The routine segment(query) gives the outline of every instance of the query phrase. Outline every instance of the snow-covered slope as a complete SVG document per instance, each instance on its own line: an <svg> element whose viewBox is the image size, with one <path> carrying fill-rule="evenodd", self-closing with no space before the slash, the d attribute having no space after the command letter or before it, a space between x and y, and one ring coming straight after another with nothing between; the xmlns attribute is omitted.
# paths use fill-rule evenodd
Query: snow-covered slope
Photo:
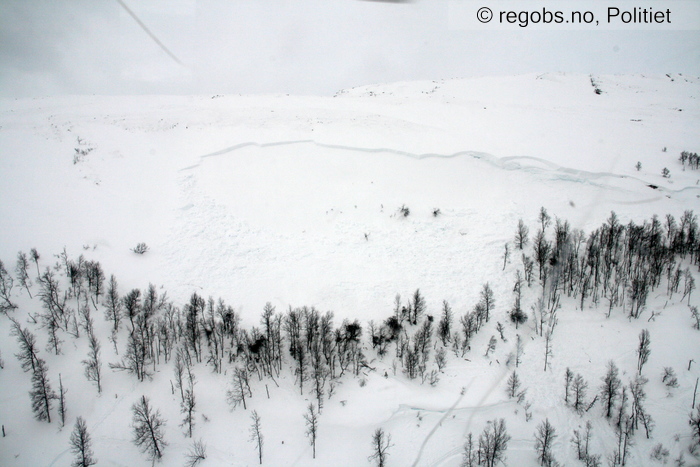
<svg viewBox="0 0 700 467"><path fill-rule="evenodd" d="M336 98L218 96L183 98L118 98L86 97L4 101L0 137L3 150L2 219L14 228L0 232L3 258L13 257L18 249L46 242L45 250L76 252L89 245L125 281L152 281L166 285L172 297L183 299L196 287L208 294L225 295L256 311L264 301L322 303L323 289L348 287L364 290L322 305L337 309L351 305L350 296L373 303L381 310L396 292L430 280L426 267L444 271L438 296L452 289L443 280L463 280L459 266L494 255L510 237L517 218L534 218L541 205L582 229L596 224L614 208L626 219L657 213L679 213L697 198L697 172L682 172L677 160L678 153L698 146L698 83L688 77L594 77L604 93L595 95L589 76L529 76L373 86L339 93ZM151 245L150 259L138 263L128 250L141 240ZM306 275L288 276L285 266L294 263L317 279L309 286ZM403 203L415 214L402 220L390 218ZM386 281L388 296L371 294L378 281ZM484 269L476 279L478 284L494 272ZM429 215L434 207L446 214L438 220ZM662 180L661 169L668 165L672 178ZM75 163L76 149L91 151Z"/></svg>
<svg viewBox="0 0 700 467"><path fill-rule="evenodd" d="M381 321L391 314L395 294L407 297L418 287L427 298L429 312L438 316L443 299L449 301L458 317L475 306L482 284L490 282L497 300L496 319L506 324L519 257L503 267L504 244L511 242L520 217L534 229L540 206L588 233L615 211L623 224L700 208L700 172L682 168L677 155L700 148L700 80L684 76L598 76L548 74L368 86L342 91L334 97L267 96L117 97L84 96L0 101L0 258L11 271L18 251L38 248L41 267L52 266L64 246L69 256L99 260L108 276L115 273L122 292L156 283L180 307L192 293L223 298L241 313L244 326L257 325L264 303L271 302L279 310L306 305L335 312L338 324L344 318ZM649 408L658 424L653 440L638 440L634 465L645 465L652 445L661 442L676 456L689 442L687 419L698 369L684 370L700 348L686 305L659 295L649 305L663 314L653 322L628 322L621 310L606 320L604 306L581 312L573 301L563 303L551 372L542 372L543 341L525 326L526 362L521 372L535 416L526 423L522 407L508 400L503 389L509 370L503 363L514 344L516 330L507 324L506 339L489 359L482 356L496 321L476 337L467 361L452 357L436 387L392 375L391 359L375 362L363 388L352 377L344 381L322 415L317 460L312 461L301 418L307 402L294 390L294 375L288 372L277 387L255 381L253 406L261 415L266 436L265 465L364 465L367 461L371 431L380 425L393 435L389 465L458 465L466 432L480 433L487 420L506 416L512 436L508 465L535 465L532 432L546 416L559 431L554 454L565 465L576 463L569 434L588 418L595 421L595 452L612 452L613 431L600 416L581 418L562 404L563 369L583 373L595 392L608 360L615 359L627 378L635 372L637 336L642 328L651 329L653 350L650 362ZM178 427L178 399L170 393L171 366L161 366L152 382L138 383L130 376L105 370L105 392L98 397L81 373L88 343L65 336L64 356L46 356L54 381L60 371L68 392L70 416L84 415L93 434L96 456L104 465L137 465L145 460L130 440L130 407L142 393L150 395L168 420L166 465L180 464L189 443ZM0 345L6 368L0 371L0 419L9 431L0 448L1 465L67 465L69 429L33 421L28 395L30 377L19 369L8 319L1 317ZM203 465L254 465L258 458L248 439L248 413L227 411L224 394L230 378L197 367L200 420L195 435L207 441L210 456ZM22 324L42 309L39 301L15 287ZM657 376L665 365L676 368L681 386L668 397ZM106 362L118 360L99 312L96 316ZM151 250L141 257L129 250L144 241ZM529 310L537 295L534 285L523 308Z"/></svg>

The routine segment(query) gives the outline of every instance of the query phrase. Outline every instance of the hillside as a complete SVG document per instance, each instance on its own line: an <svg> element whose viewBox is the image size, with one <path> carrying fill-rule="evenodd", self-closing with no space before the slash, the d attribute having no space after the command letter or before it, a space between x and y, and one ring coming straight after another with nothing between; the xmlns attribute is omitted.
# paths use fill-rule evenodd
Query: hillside
<svg viewBox="0 0 700 467"><path fill-rule="evenodd" d="M534 431L547 418L557 430L552 456L562 465L581 465L570 441L573 431L592 423L591 451L606 458L616 450L616 430L597 405L579 415L564 402L564 375L567 367L588 381L588 403L597 394L609 360L615 361L625 386L636 376L638 336L646 328L651 336L651 353L642 373L648 378L646 409L656 423L650 440L638 429L626 465L650 465L649 453L659 442L670 451L669 463L683 452L688 466L696 462L687 450L693 441L687 421L700 368L688 362L700 354L700 345L689 306L698 306L698 292L684 294L684 280L698 282L698 250L692 239L675 240L684 215L700 206L700 172L679 161L681 151L697 152L700 145L700 80L685 76L599 76L548 74L375 85L339 91L334 97L280 96L82 96L0 101L0 219L0 258L15 281L10 296L17 308L0 317L0 350L5 367L0 372L0 420L7 432L0 450L1 465L70 465L69 438L76 416L85 417L99 465L146 465L147 459L131 441L131 406L145 394L166 418L164 465L181 465L192 441L184 435L172 362L159 355L147 380L108 368L123 359L132 325L125 318L113 346L104 295L88 305L102 353L103 393L84 377L82 362L89 351L86 331L74 338L69 325L58 331L62 351L56 356L38 317L45 314L37 272L53 267L62 292L72 288L64 266L82 256L117 278L121 298L137 288L145 295L150 283L185 315L192 297L223 299L237 314L249 338L268 301L280 317L301 306L334 313L334 328L357 319L364 332L356 344L365 357L357 369L327 380L315 461L305 432L303 413L314 398L310 383L300 391L286 333L281 368L275 378L251 376L250 407L231 410L225 399L234 371L247 358L230 346L218 374L203 359L193 366L197 404L194 438L206 442L208 457L201 465L257 465L258 455L248 433L251 410L259 412L265 437L263 465L369 465L372 433L379 427L392 435L387 465L459 465L468 432L477 439L489 420L505 418L510 439L506 465L536 465ZM589 235L616 214L620 226L648 226L656 214L662 226L663 264L684 273L678 292L670 292L667 273L652 288L638 318L629 318L631 277L622 278L619 301L610 311L606 285L595 300L562 290L552 340L552 355L545 372L545 340L531 318L539 296L551 293L551 281L542 287L536 264L531 284L522 287L521 308L530 318L516 328L510 318L517 274L525 275L522 253L532 258L541 207L552 217L545 233L553 245L556 220L567 221L572 239L581 230L581 256L591 242ZM378 327L393 314L396 294L408 309L417 288L426 300L426 315L434 317L426 376L435 368L437 384L408 376L394 340L382 358L372 344L370 320ZM67 390L67 426L60 428L54 406L51 424L34 420L29 395L32 374L21 371L10 316L35 334L55 391L59 373ZM436 330L445 300L454 312L453 332L460 333L460 318L474 311L486 283L492 288L496 306L464 351L446 346L447 364L439 371L433 358L442 345ZM505 395L506 381L515 368L509 358L520 336L524 351L517 372L527 393L521 404ZM39 263L30 265L32 299L14 276L17 254L37 248ZM530 228L530 242L521 253L513 240L520 219ZM680 387L670 389L660 380L665 366L675 369ZM402 323L409 343L423 324ZM150 248L143 256L131 251L141 241ZM665 215L673 216L679 228L669 233ZM545 267L560 274L557 255ZM165 305L150 318L154 324L165 315ZM70 295L67 307L77 309L80 298ZM486 352L491 335L498 341L493 352ZM228 341L248 344L239 334ZM630 242L619 252L629 258ZM200 339L206 344L203 320Z"/></svg>

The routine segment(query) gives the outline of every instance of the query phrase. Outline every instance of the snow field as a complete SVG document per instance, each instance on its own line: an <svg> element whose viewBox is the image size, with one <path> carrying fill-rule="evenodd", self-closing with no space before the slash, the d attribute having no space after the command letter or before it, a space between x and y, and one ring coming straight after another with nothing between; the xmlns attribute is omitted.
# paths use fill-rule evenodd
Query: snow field
<svg viewBox="0 0 700 467"><path fill-rule="evenodd" d="M512 369L504 365L515 345L516 330L505 314L511 308L514 276L522 261L511 242L520 217L534 236L540 206L588 233L615 211L623 224L698 208L698 171L682 171L677 159L680 150L698 151L698 79L687 77L595 77L605 93L595 96L588 76L549 75L368 86L349 90L331 98L283 96L167 97L80 97L0 102L0 219L0 258L12 272L17 251L38 248L42 268L53 264L59 251L100 261L107 275L116 274L121 293L153 283L181 307L192 293L223 298L241 313L244 327L257 325L264 303L271 302L279 312L305 305L335 312L336 327L346 318L361 319L369 364L377 370L361 378L344 377L320 417L317 459L313 461L302 417L311 395L300 395L291 371L284 369L279 385L252 377L253 393L248 410L229 410L224 396L232 375L215 375L203 364L196 366L197 423L194 437L206 441L208 458L202 465L257 465L257 455L248 433L252 409L262 418L265 465L368 465L371 433L379 426L393 437L388 465L459 465L466 433L478 437L488 420L505 417L510 435L508 465L536 465L533 435L538 424L547 417L557 430L553 456L564 465L577 465L570 435L589 419L594 425L592 452L605 455L614 449L614 432L596 406L581 417L562 404L565 367L586 377L591 399L611 358L620 368L623 385L636 374L636 344L640 330L650 330L652 353L643 373L649 378L647 408L657 424L651 441L637 433L631 465L648 465L651 447L661 441L674 459L690 442L687 420L698 366L686 367L700 349L687 305L664 297L665 283L653 294L641 319L630 322L618 307L607 320L605 303L579 311L577 301L564 299L555 333L551 371L543 372L544 344L529 321L517 330L526 343L522 366L517 369L534 417L527 423L524 408L505 396L505 383ZM45 333L32 324L55 391L59 372L68 391L68 421L64 429L33 420L29 401L30 375L20 371L8 320L0 319L0 347L6 368L0 371L0 416L9 436L0 442L0 465L69 465L68 439L76 415L85 417L100 465L145 465L147 461L130 440L131 405L144 393L167 420L165 465L180 465L192 442L181 433L178 394L171 395L172 365L159 365L151 382L106 368L121 358L127 338L122 330L116 356L100 309L92 312L102 346L104 391L99 397L78 363L87 356L87 339L63 336L63 354L57 357L45 351ZM405 301L419 287L437 321L443 299L449 302L457 318L472 309L485 282L495 290L496 310L493 319L476 335L464 361L448 351L448 364L435 387L392 374L391 355L378 360L367 340L367 321L381 322L390 315L396 293ZM41 311L41 304L15 285L21 323ZM488 359L482 355L498 321L506 326L505 336ZM661 382L663 366L675 368L681 386L669 392ZM523 308L528 314L540 291L536 283L524 292ZM128 250L143 240L152 249L141 257ZM511 258L503 271L503 247L510 241ZM75 149L93 149L74 164ZM671 179L660 177L663 166L671 169ZM408 218L398 212L403 204L411 209ZM647 323L652 310L661 315Z"/></svg>

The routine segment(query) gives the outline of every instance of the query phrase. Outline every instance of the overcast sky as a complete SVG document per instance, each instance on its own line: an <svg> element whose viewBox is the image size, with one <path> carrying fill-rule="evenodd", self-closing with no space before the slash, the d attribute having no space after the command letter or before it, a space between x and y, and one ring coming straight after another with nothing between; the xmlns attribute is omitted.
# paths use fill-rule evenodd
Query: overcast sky
<svg viewBox="0 0 700 467"><path fill-rule="evenodd" d="M346 87L383 82L555 71L590 73L657 73L678 72L700 76L700 31L538 31L529 29L502 31L453 30L449 26L448 0L416 0L409 2L388 2L353 0L121 0L175 58L170 56L142 28L118 0L0 0L0 96L19 97L65 94L144 94L277 93L328 95Z"/></svg>

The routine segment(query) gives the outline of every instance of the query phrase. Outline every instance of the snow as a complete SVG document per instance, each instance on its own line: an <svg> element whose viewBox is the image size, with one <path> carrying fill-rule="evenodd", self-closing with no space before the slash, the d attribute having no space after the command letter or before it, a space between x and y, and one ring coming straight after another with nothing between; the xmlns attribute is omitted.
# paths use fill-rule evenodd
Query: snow
<svg viewBox="0 0 700 467"><path fill-rule="evenodd" d="M361 379L345 376L321 415L316 461L304 433L303 416L310 394L301 395L288 368L277 385L255 379L249 410L229 410L224 397L231 375L215 375L203 364L196 366L198 408L195 435L207 444L208 457L202 465L257 465L257 453L247 437L251 410L257 410L262 419L265 465L367 465L373 429L381 427L393 437L388 465L459 465L466 433L478 436L488 420L505 416L512 439L507 453L508 465L536 465L533 434L538 423L548 417L557 430L554 457L567 466L577 462L568 438L589 419L594 427L593 453L612 453L614 433L597 408L582 417L563 405L563 375L567 366L586 377L593 395L610 359L617 362L625 384L635 374L637 337L643 328L651 332L652 352L646 367L648 408L657 425L651 441L637 434L632 465L648 465L650 447L661 441L674 458L691 442L687 421L699 365L686 366L700 351L686 303L657 294L640 320L629 322L619 308L606 320L606 307L579 309L574 301L565 301L555 337L551 371L542 372L544 344L527 323L517 331L525 341L524 364L518 369L534 418L526 422L523 407L505 397L506 357L514 349L516 332L505 315L511 302L513 278L521 260L515 256L502 271L504 243L511 242L520 217L533 229L540 206L588 233L615 211L623 223L700 208L699 172L682 169L677 159L681 150L697 151L700 144L699 80L688 76L597 76L562 74L530 75L374 85L340 91L335 97L265 96L120 97L82 96L0 101L0 220L0 260L13 272L17 251L38 248L41 267L51 266L64 247L70 256L99 260L108 276L115 273L121 293L153 283L181 307L192 293L223 298L242 313L244 326L257 325L263 305L269 301L280 311L303 305L334 311L336 326L345 318L381 321L390 316L395 294L407 298L418 287L427 299L429 313L439 315L442 300L448 300L458 318L476 304L481 285L489 281L496 295L496 316L475 338L465 360L451 354L435 388L392 372L391 358L377 359L363 334L374 371ZM59 372L68 391L68 420L65 428L33 420L28 395L31 377L20 370L8 319L0 318L0 348L6 367L0 371L0 419L8 434L0 443L0 465L69 465L68 439L76 416L85 417L100 465L145 465L147 460L130 441L131 405L144 393L168 420L164 465L178 465L192 442L181 433L178 396L171 394L172 365L159 365L153 380L140 383L132 376L107 369L107 362L118 362L100 309L94 315L103 350L104 392L100 395L81 373L88 342L65 335L62 356L44 352L45 333L26 319L42 307L16 284L13 294L20 306L14 315L36 332L55 390ZM498 320L506 325L505 338L488 359L482 355ZM668 392L660 381L664 366L675 368L681 387ZM536 284L524 293L524 309L528 312L538 293ZM151 250L140 257L129 250L144 241ZM672 171L669 180L660 175L664 166ZM398 211L403 204L411 210L406 218ZM594 94L591 79L604 91ZM650 323L650 310L661 313ZM123 353L126 334L118 342Z"/></svg>

